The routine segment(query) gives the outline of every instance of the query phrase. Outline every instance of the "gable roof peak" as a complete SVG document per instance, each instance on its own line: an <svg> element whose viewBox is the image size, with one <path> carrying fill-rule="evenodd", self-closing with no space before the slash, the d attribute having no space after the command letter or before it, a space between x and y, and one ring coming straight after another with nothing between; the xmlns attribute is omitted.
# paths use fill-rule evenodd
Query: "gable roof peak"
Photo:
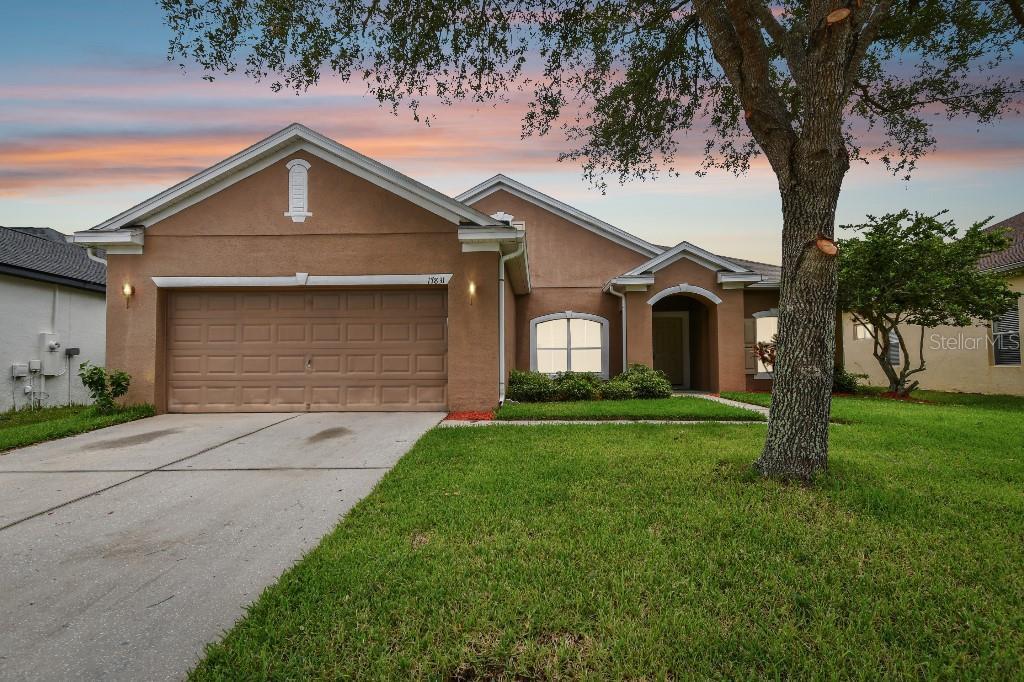
<svg viewBox="0 0 1024 682"><path fill-rule="evenodd" d="M497 223L488 216L439 191L419 182L300 123L294 122L254 144L92 228L96 231L112 231L131 226L147 226L298 151L306 152L366 180L456 224L475 226L493 226Z"/></svg>
<svg viewBox="0 0 1024 682"><path fill-rule="evenodd" d="M455 197L456 200L469 204L479 201L499 190L503 190L517 197L540 207L568 221L614 242L648 257L660 254L664 249L630 233L531 187L502 173L498 173Z"/></svg>

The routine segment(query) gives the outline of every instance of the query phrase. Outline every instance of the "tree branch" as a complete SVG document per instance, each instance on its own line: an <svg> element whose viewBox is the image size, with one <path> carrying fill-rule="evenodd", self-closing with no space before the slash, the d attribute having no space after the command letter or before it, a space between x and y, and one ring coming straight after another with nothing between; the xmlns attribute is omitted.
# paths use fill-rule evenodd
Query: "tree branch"
<svg viewBox="0 0 1024 682"><path fill-rule="evenodd" d="M777 19L769 7L760 0L746 0L746 5L772 39L779 47L784 55L795 80L799 81L803 80L805 62L803 54L793 36Z"/></svg>
<svg viewBox="0 0 1024 682"><path fill-rule="evenodd" d="M890 16L894 0L878 0L872 12L864 16L860 23L857 40L847 65L845 76L845 90L847 94L851 91L867 51L876 38L883 23Z"/></svg>
<svg viewBox="0 0 1024 682"><path fill-rule="evenodd" d="M1022 29L1024 29L1024 7L1020 1L1021 0L1004 0L1013 16Z"/></svg>

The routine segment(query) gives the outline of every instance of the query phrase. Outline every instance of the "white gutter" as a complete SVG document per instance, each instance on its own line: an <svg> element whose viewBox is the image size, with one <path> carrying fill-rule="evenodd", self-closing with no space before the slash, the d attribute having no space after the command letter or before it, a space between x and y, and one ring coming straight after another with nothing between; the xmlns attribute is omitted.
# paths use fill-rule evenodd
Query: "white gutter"
<svg viewBox="0 0 1024 682"><path fill-rule="evenodd" d="M106 260L96 255L96 247L85 247L86 254L89 259L105 266L108 264Z"/></svg>
<svg viewBox="0 0 1024 682"><path fill-rule="evenodd" d="M617 291L612 284L609 284L606 290L611 294L619 298L620 300L622 336L622 372L626 371L627 367L627 314L626 301L624 293Z"/></svg>
<svg viewBox="0 0 1024 682"><path fill-rule="evenodd" d="M519 244L515 251L500 257L499 262L499 274L498 278L499 290L499 347L498 351L499 365L499 406L504 403L506 391L506 354L505 337L506 333L505 326L505 280L506 262L523 254L527 245L524 238Z"/></svg>

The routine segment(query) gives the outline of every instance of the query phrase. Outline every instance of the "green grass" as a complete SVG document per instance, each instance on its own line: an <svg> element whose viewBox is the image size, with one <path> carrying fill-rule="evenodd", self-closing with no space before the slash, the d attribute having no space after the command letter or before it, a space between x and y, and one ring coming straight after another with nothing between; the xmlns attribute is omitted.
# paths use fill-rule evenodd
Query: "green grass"
<svg viewBox="0 0 1024 682"><path fill-rule="evenodd" d="M0 452L37 443L65 437L153 415L155 410L149 405L139 405L126 407L105 415L98 414L89 406L72 405L31 410L25 409L0 413Z"/></svg>
<svg viewBox="0 0 1024 682"><path fill-rule="evenodd" d="M194 679L735 678L876 678L1020 679L1024 673L1024 464L1020 412L840 397L836 409L857 414L857 423L834 428L830 471L812 488L756 479L749 465L760 449L763 430L736 425L618 425L436 429L426 435L328 537L263 594L222 642L211 646Z"/></svg>
<svg viewBox="0 0 1024 682"><path fill-rule="evenodd" d="M593 420L638 420L642 419L691 421L704 420L726 420L763 421L764 417L758 413L699 398L689 397L674 397L662 399L645 399L535 403L507 403L498 410L497 419L506 420L557 420L570 419Z"/></svg>
<svg viewBox="0 0 1024 682"><path fill-rule="evenodd" d="M993 395L917 390L910 395L916 401L949 407L961 407L987 411L1009 411L1024 415L1024 396L1000 395ZM868 401L882 402L892 404L897 402L890 398L883 398L879 391L869 391L862 395L833 399L833 415L840 418L854 416L861 412L861 403ZM770 392L722 392L722 397L765 407L770 405Z"/></svg>

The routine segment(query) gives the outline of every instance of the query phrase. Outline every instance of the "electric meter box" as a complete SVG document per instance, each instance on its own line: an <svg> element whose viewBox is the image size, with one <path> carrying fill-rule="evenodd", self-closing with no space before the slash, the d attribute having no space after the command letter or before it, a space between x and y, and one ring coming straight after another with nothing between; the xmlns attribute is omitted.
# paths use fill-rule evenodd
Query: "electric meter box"
<svg viewBox="0 0 1024 682"><path fill-rule="evenodd" d="M13 363L12 366L12 378L25 378L28 374L28 365L25 363Z"/></svg>
<svg viewBox="0 0 1024 682"><path fill-rule="evenodd" d="M61 374L64 369L66 360L61 347L61 343L58 334L47 332L42 332L39 337L39 356L41 360L41 373L45 376L52 376Z"/></svg>

